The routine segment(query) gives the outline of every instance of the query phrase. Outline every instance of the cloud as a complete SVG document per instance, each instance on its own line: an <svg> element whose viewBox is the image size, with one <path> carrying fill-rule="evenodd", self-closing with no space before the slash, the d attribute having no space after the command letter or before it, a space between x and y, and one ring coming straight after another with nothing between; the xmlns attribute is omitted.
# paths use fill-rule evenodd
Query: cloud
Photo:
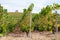
<svg viewBox="0 0 60 40"><path fill-rule="evenodd" d="M7 11L13 11L18 10L22 12L24 8L28 8L28 6L32 3L34 3L34 7L33 12L37 12L37 13L44 7L48 5L50 5L54 3L60 3L60 0L0 0L0 5L1 3L3 7L7 9L9 10Z"/></svg>

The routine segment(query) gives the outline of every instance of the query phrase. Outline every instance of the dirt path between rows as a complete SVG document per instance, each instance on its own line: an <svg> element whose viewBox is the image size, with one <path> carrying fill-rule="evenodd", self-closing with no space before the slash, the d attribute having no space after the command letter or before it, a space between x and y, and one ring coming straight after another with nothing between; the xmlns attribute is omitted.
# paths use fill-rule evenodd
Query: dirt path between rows
<svg viewBox="0 0 60 40"><path fill-rule="evenodd" d="M26 35L25 33L22 37L22 35L18 36L12 36L15 35L17 34L10 34L6 36L2 37L0 37L0 40L54 40L56 38L55 35L49 32L32 32L31 35L32 33L31 38L26 36ZM58 40L60 40L60 31L58 34ZM19 34L18 33L18 35L19 35Z"/></svg>

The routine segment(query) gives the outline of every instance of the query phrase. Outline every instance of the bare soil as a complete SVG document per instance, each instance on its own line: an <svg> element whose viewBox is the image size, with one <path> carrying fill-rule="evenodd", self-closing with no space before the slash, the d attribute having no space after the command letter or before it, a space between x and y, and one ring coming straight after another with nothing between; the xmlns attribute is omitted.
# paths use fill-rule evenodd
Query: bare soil
<svg viewBox="0 0 60 40"><path fill-rule="evenodd" d="M17 34L11 33L5 36L1 37L0 36L0 40L56 40L54 39L60 40L60 31L57 36L56 38L54 33L53 35L51 32L32 32L31 34L31 38L28 36L27 38L26 33L21 33Z"/></svg>

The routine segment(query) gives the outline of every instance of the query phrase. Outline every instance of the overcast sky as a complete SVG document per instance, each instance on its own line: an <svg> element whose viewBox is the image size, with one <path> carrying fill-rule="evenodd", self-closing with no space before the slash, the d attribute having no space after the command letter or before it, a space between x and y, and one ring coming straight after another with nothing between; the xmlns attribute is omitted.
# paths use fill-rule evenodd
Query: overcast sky
<svg viewBox="0 0 60 40"><path fill-rule="evenodd" d="M37 13L44 7L48 5L50 5L54 3L56 3L60 4L60 0L0 0L0 4L6 9L8 9L8 12L13 12L11 11L15 12L13 11L18 10L19 12L23 12L24 7L25 8L29 8L27 7L32 3L34 3L34 8L32 12Z"/></svg>

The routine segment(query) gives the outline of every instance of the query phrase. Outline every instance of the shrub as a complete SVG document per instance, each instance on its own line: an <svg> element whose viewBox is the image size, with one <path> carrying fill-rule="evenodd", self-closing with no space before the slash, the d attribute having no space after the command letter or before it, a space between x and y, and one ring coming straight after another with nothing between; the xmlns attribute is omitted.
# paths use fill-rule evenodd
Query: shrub
<svg viewBox="0 0 60 40"><path fill-rule="evenodd" d="M32 21L31 31L34 31L34 27L35 25Z"/></svg>
<svg viewBox="0 0 60 40"><path fill-rule="evenodd" d="M15 25L9 24L8 25L8 30L7 28L8 32L13 32L13 31L15 27Z"/></svg>
<svg viewBox="0 0 60 40"><path fill-rule="evenodd" d="M38 29L38 31L44 31L44 27L43 26L39 26Z"/></svg>
<svg viewBox="0 0 60 40"><path fill-rule="evenodd" d="M46 26L45 29L46 31L50 31L50 27L48 26Z"/></svg>
<svg viewBox="0 0 60 40"><path fill-rule="evenodd" d="M45 31L51 31L52 30L52 26L48 24L45 26Z"/></svg>
<svg viewBox="0 0 60 40"><path fill-rule="evenodd" d="M36 24L35 23L34 30L39 30L39 27L38 26L40 25Z"/></svg>
<svg viewBox="0 0 60 40"><path fill-rule="evenodd" d="M20 31L26 32L29 31L29 26L23 25L20 27Z"/></svg>
<svg viewBox="0 0 60 40"><path fill-rule="evenodd" d="M60 31L60 25L58 28L58 31Z"/></svg>
<svg viewBox="0 0 60 40"><path fill-rule="evenodd" d="M3 31L3 27L0 26L0 33L4 32Z"/></svg>

